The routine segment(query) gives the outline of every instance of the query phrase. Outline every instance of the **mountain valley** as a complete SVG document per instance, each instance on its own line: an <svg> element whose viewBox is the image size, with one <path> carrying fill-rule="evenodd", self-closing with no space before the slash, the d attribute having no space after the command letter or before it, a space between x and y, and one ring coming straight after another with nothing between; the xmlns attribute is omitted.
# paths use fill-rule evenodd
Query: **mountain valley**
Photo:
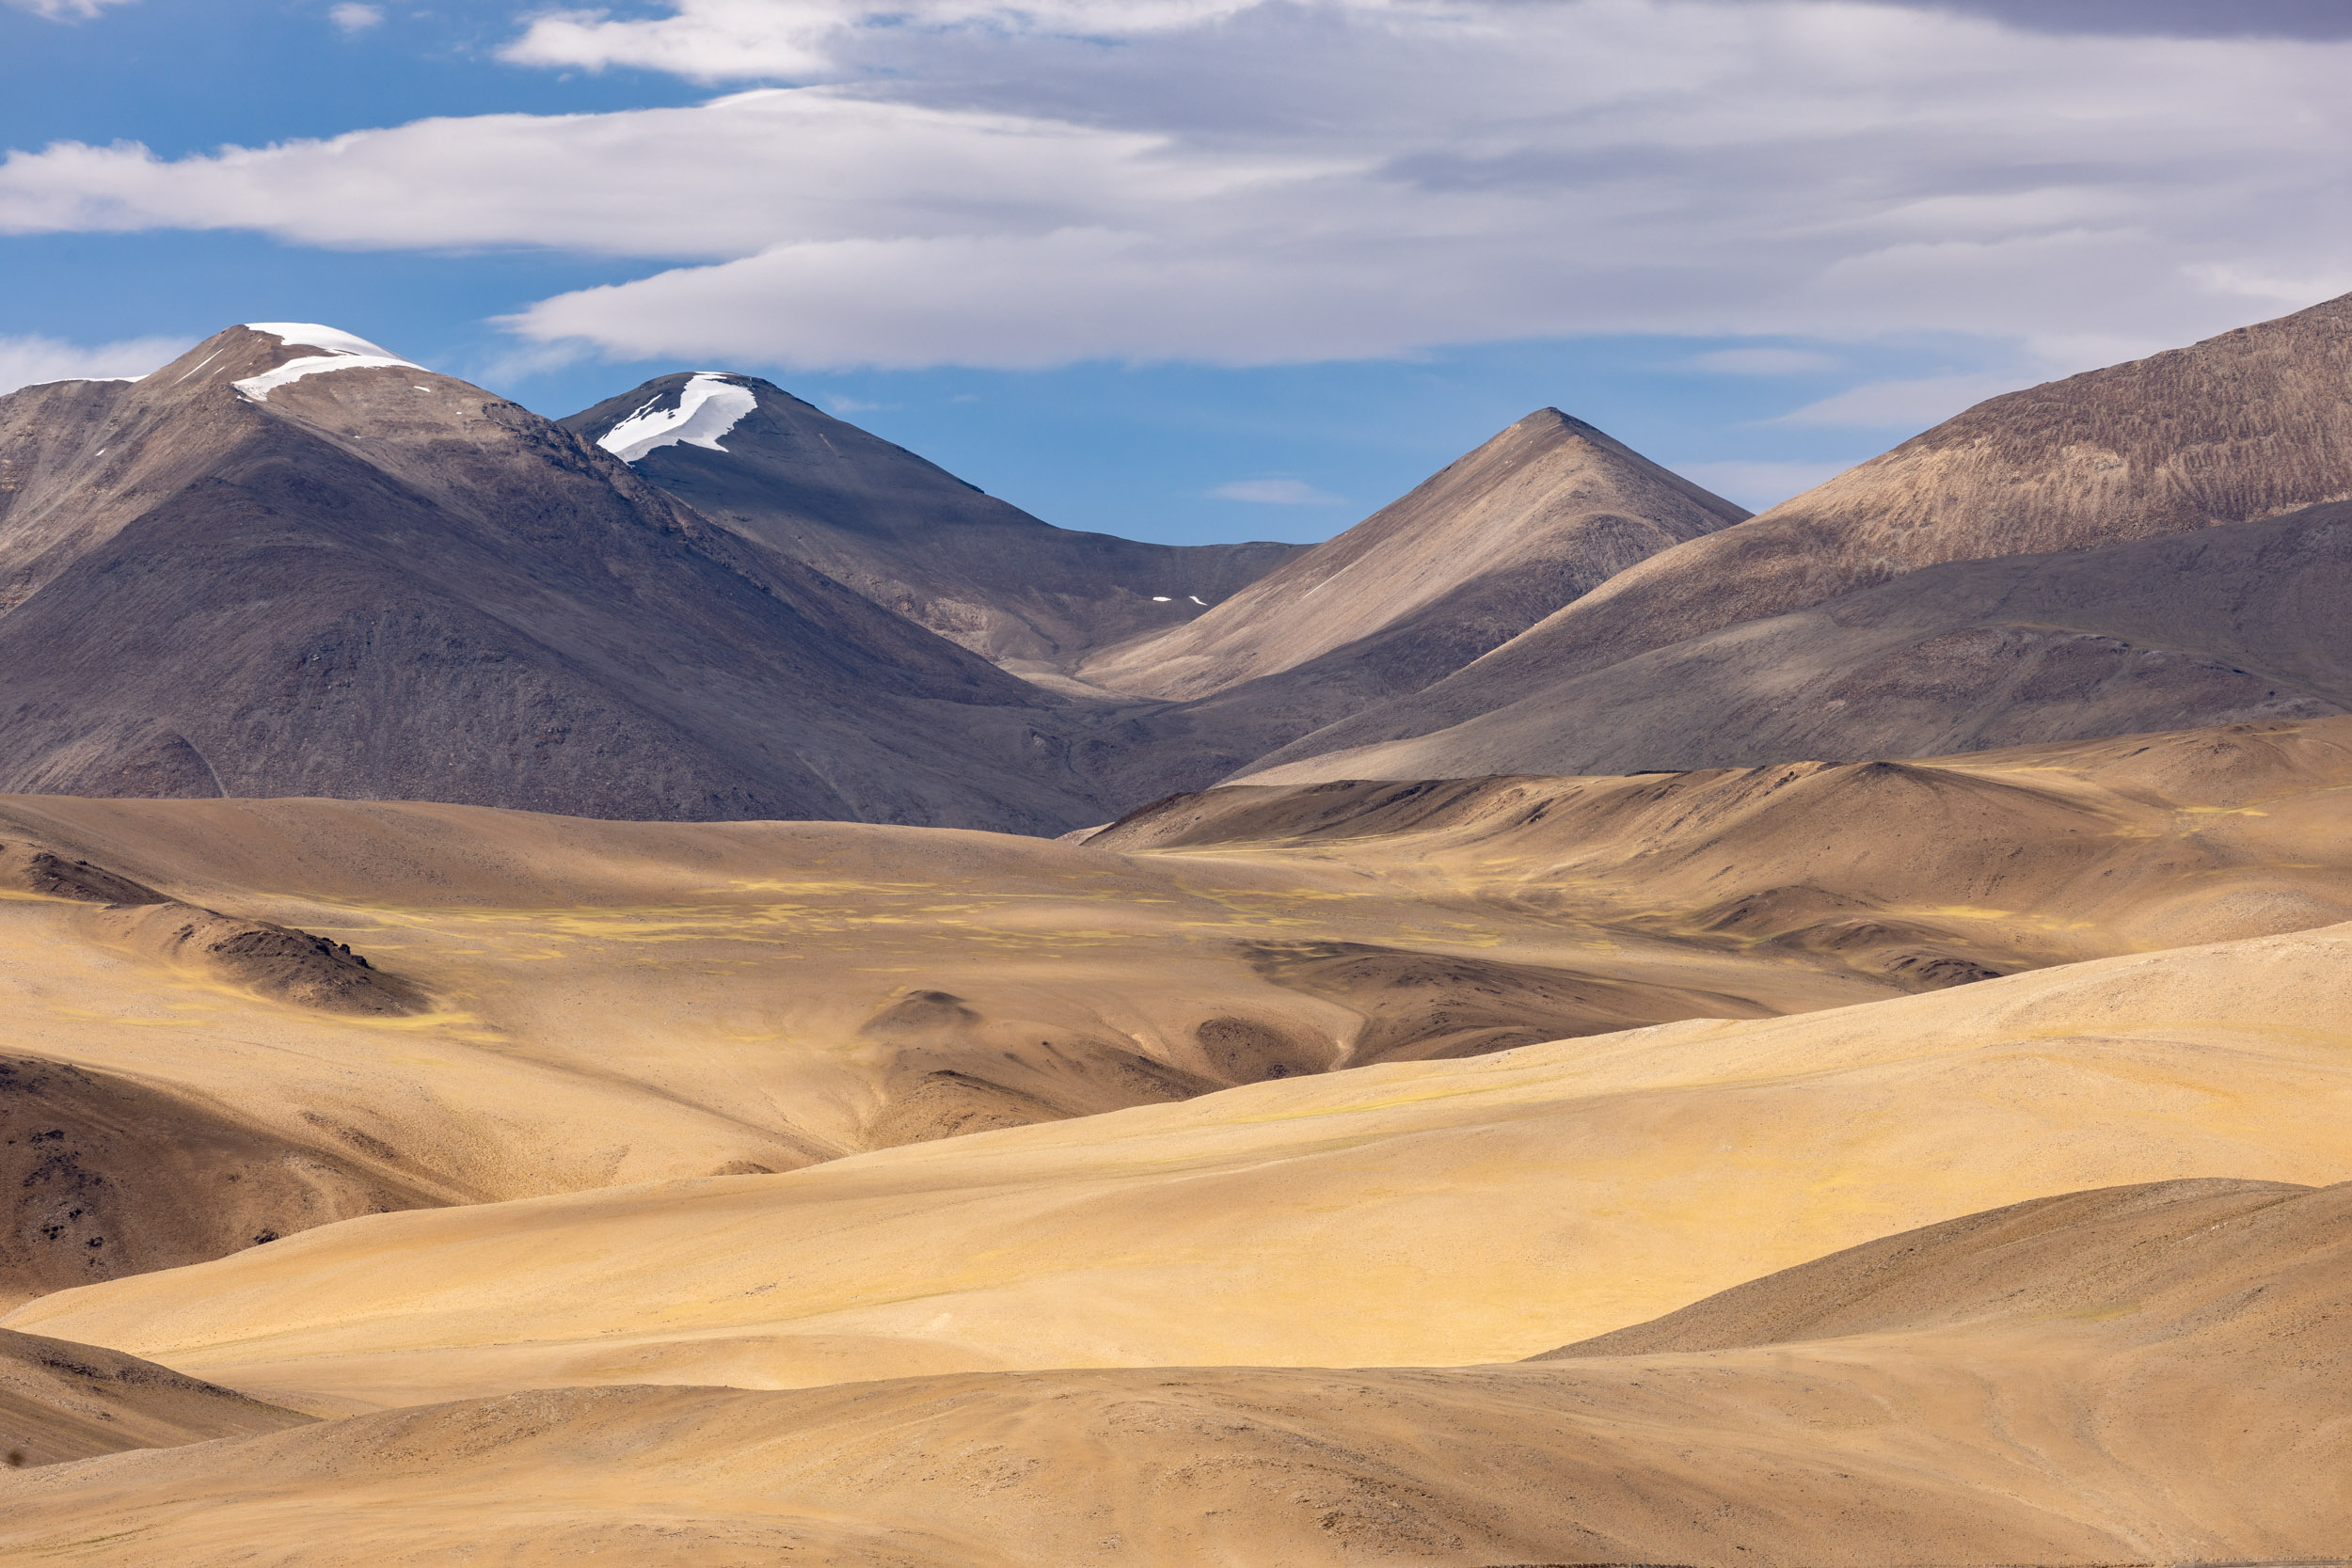
<svg viewBox="0 0 2352 1568"><path fill-rule="evenodd" d="M0 403L0 1557L95 1564L818 1563L881 1568L1376 1563L1413 1568L2077 1568L2352 1560L2352 1347L2342 1305L2352 1188L2352 654L2341 608L2352 587L2352 306L2342 300L2171 353L1996 398L1756 517L1558 409L1539 409L1324 545L1158 546L1054 527L749 373L677 372L557 421L327 326L233 326L140 381L43 383Z"/></svg>

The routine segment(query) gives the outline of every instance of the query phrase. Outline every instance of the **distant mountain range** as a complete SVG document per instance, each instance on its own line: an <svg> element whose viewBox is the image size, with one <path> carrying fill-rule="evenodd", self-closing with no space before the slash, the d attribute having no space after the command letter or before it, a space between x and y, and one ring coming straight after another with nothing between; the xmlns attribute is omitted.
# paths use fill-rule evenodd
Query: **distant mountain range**
<svg viewBox="0 0 2352 1568"><path fill-rule="evenodd" d="M2352 296L2185 349L1994 399L1756 518L1556 409L1539 411L1326 545L1155 546L1055 528L754 376L708 372L664 376L557 423L326 326L232 326L137 383L56 382L0 399L0 791L420 799L631 818L829 817L1057 833L1232 776L1297 781L1676 768L1887 756L2352 710L2352 656L2341 626L2352 559Z"/></svg>

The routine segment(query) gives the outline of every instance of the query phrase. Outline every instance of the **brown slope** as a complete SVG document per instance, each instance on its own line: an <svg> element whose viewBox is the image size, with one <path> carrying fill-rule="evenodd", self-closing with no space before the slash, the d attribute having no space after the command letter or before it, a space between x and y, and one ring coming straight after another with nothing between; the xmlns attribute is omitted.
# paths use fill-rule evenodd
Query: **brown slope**
<svg viewBox="0 0 2352 1568"><path fill-rule="evenodd" d="M0 802L0 847L54 844L40 858L147 905L111 911L61 896L0 900L0 1002L20 1049L204 1101L248 1104L279 1140L376 1153L375 1168L459 1198L504 1197L634 1180L786 1168L864 1148L1182 1099L1228 1085L1438 1050L1452 1053L1689 1016L1753 1016L1884 995L1884 983L1786 958L1586 931L1547 913L1525 917L1390 886L1383 864L1161 863L1028 838L836 824L607 824L462 807L330 801L100 801L50 798ZM256 954L173 940L203 907L235 911L243 928L317 934ZM336 984L389 974L411 1006L371 1006Z"/></svg>
<svg viewBox="0 0 2352 1568"><path fill-rule="evenodd" d="M1760 757L1906 756L2352 711L2352 644L2342 636L2343 606L2352 594L2352 506L2332 503L2270 518L2078 551L1945 563L1810 608L1686 641L1580 674L1553 677L1522 666L1518 699L1433 734L1354 748L1260 771L1268 781L1353 775L1412 777L1503 771L1593 771L1735 765Z"/></svg>
<svg viewBox="0 0 2352 1568"><path fill-rule="evenodd" d="M251 395L233 385L311 353L271 333L232 327L137 384L98 393L39 388L0 401L0 437L24 475L0 500L0 582L13 606L0 615L0 744L6 787L93 794L324 795L467 800L623 817L846 816L1051 829L1100 815L1048 737L1057 700L686 508L567 432L465 383L403 365L339 369Z"/></svg>
<svg viewBox="0 0 2352 1568"><path fill-rule="evenodd" d="M1993 399L1744 525L1665 551L1619 576L1448 680L1311 736L1265 759L1272 766L1438 732L1641 656L1830 601L1940 563L2107 546L2261 519L2352 497L2352 295L2181 349ZM1666 747L1683 738L1679 714L1620 719ZM1555 736L1581 721L1581 707L1565 702L1556 715L1530 717L1532 728Z"/></svg>
<svg viewBox="0 0 2352 1568"><path fill-rule="evenodd" d="M2129 736L1911 763L1798 764L1617 777L1540 777L1237 785L1156 803L1088 840L1127 853L1284 856L1411 867L1433 888L1469 883L1498 902L1753 952L1802 953L1915 986L2121 952L2299 929L2352 919L2352 827L2340 803L2352 780L2352 718Z"/></svg>
<svg viewBox="0 0 2352 1568"><path fill-rule="evenodd" d="M165 1367L99 1347L0 1329L0 1460L9 1470L34 1467L137 1449L168 1447L274 1432L310 1424L311 1418L178 1373Z"/></svg>
<svg viewBox="0 0 2352 1568"><path fill-rule="evenodd" d="M1220 602L1302 547L1273 543L1170 546L1056 528L980 490L906 450L826 413L758 377L730 373L716 378L750 393L754 403L711 446L680 439L647 450L630 463L645 480L921 626L1008 667L1062 669L1091 649L1186 621ZM630 418L675 409L693 374L662 376L560 421L589 441L600 441Z"/></svg>
<svg viewBox="0 0 2352 1568"><path fill-rule="evenodd" d="M225 1101L34 1056L0 1056L0 1189L8 1195L0 1230L0 1301L20 1302L47 1292L212 1259L347 1217L430 1205L445 1198L402 1171L396 1150L315 1114L304 1138L252 1125Z"/></svg>
<svg viewBox="0 0 2352 1568"><path fill-rule="evenodd" d="M1354 528L1294 559L1184 626L1096 655L1080 666L1083 677L1117 690L1174 700L1198 699L1343 654L1364 699L1414 690L1458 668L1644 559L1745 518L1743 510L1668 472L1591 426L1548 407L1530 415Z"/></svg>
<svg viewBox="0 0 2352 1568"><path fill-rule="evenodd" d="M1888 1238L1739 1289L1651 1324L1518 1366L1347 1371L1204 1368L930 1376L801 1391L642 1386L545 1391L375 1415L266 1436L1 1479L0 1544L30 1547L82 1534L77 1561L226 1563L289 1547L318 1565L490 1552L508 1563L556 1563L611 1551L645 1564L792 1560L907 1568L1010 1568L1043 1561L1520 1564L1616 1562L1868 1568L1893 1563L2090 1565L2228 1560L2340 1561L2352 1489L2344 1456L2352 1326L2339 1304L2352 1237L2352 1189L2207 1180L2074 1194ZM1862 1273L1867 1331L1790 1345L1788 1300L1852 1298Z"/></svg>

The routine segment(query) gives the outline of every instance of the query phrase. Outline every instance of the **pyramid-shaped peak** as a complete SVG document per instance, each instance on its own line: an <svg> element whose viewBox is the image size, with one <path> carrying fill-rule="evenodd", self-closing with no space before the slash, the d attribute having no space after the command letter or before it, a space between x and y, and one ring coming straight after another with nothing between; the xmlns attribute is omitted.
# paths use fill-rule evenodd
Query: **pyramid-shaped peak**
<svg viewBox="0 0 2352 1568"><path fill-rule="evenodd" d="M657 449L684 443L724 453L723 436L758 406L757 380L723 372L695 372L662 378L647 387L654 388L641 404L596 438L597 444L623 461L634 463Z"/></svg>

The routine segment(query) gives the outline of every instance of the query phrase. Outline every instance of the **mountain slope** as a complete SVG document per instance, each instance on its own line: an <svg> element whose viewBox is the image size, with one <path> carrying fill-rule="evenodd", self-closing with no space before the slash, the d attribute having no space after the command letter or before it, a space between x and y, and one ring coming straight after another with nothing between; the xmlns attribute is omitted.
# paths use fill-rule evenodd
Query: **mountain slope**
<svg viewBox="0 0 2352 1568"><path fill-rule="evenodd" d="M757 376L699 372L662 376L560 421L564 427L614 451L648 482L951 641L1012 668L1061 669L1089 649L1184 621L1224 599L1300 548L1271 543L1173 547L1058 529L989 496L918 456L821 411Z"/></svg>
<svg viewBox="0 0 2352 1568"><path fill-rule="evenodd" d="M1489 748L1437 770L1662 765L1658 757L1686 754L1692 719L1670 706L1685 695L1662 670L1623 681L1625 711L1608 716L1615 736L1639 736L1652 750L1642 761L1624 763L1619 743L1586 757L1571 736L1612 699L1581 697L1571 685L1629 660L1835 601L1929 567L2001 557L2117 547L2352 499L2352 295L2185 348L1994 399L1744 524L1667 550L1633 567L1444 681L1326 728L1263 759L1268 768L1387 742L1429 736L1534 698L1512 747L1534 747L1522 761L1511 748ZM1714 760L1772 761L1769 737L1735 727L1708 755ZM2165 722L2216 722L2233 715L2193 704ZM1452 744L1435 738L1417 763L1383 764L1427 769ZM1351 768L1336 757L1315 776L1341 776Z"/></svg>
<svg viewBox="0 0 2352 1568"><path fill-rule="evenodd" d="M1744 511L1662 469L1593 427L1549 408L1533 413L1354 528L1294 559L1184 626L1098 654L1080 666L1084 678L1115 689L1179 701L1205 697L1336 655L1377 694L1412 691L1461 666L1657 551L1741 521Z"/></svg>
<svg viewBox="0 0 2352 1568"><path fill-rule="evenodd" d="M1484 682L1485 700L1515 699L1438 731L1251 768L1253 783L1298 783L1341 777L1417 778L1525 772L1583 772L1740 766L1760 758L1918 757L2018 745L2352 712L2352 645L2342 634L2344 603L2352 600L2352 506L2338 502L2274 517L2076 551L1950 562L1783 615L1725 628L1579 673L1552 675L1533 659Z"/></svg>
<svg viewBox="0 0 2352 1568"><path fill-rule="evenodd" d="M320 327L230 328L134 386L39 388L0 400L0 449L11 464L0 504L1 789L102 795L322 795L473 801L613 817L841 817L1057 830L1102 815L1050 737L1059 701L693 512L592 446L520 407Z"/></svg>

